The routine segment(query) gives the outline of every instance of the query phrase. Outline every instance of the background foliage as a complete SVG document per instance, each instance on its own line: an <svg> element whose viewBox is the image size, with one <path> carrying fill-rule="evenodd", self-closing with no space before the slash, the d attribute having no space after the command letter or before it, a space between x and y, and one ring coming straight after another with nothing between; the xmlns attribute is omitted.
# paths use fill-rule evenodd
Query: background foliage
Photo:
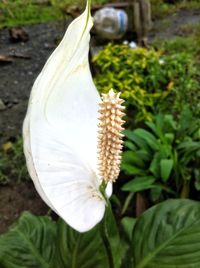
<svg viewBox="0 0 200 268"><path fill-rule="evenodd" d="M96 86L100 92L108 92L110 88L122 93L121 97L128 101L126 103L127 107L133 109L135 113L135 119L137 122L143 120L151 120L153 114L157 113L160 111L167 112L169 107L172 113L180 113L185 105L189 104L193 112L198 116L200 115L199 89L199 85L196 78L198 75L198 69L194 66L191 54L185 53L169 54L151 49L137 48L139 49L132 49L124 45L120 45L108 44L94 59L94 64L97 74L95 78Z"/></svg>

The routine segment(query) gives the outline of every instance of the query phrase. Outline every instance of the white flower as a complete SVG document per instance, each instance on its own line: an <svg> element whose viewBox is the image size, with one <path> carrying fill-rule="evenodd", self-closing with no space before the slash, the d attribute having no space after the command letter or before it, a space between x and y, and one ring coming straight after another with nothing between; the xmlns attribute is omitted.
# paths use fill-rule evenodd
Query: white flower
<svg viewBox="0 0 200 268"><path fill-rule="evenodd" d="M88 3L85 12L79 17L71 23L62 41L50 57L36 80L32 89L29 105L23 128L24 144L24 148L28 169L32 179L38 192L44 201L61 217L72 227L81 233L89 230L97 224L103 217L105 211L106 201L99 189L102 180L98 174L98 155L97 151L98 143L98 111L101 100L92 80L88 60L90 34L89 33L92 26L92 20ZM112 193L112 183L109 182L106 189L106 194L108 198Z"/></svg>

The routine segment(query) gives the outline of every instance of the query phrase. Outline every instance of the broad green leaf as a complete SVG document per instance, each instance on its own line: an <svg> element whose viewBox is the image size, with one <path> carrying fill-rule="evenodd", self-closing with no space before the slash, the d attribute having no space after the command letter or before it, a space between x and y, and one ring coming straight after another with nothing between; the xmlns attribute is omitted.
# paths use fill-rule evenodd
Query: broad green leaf
<svg viewBox="0 0 200 268"><path fill-rule="evenodd" d="M172 144L172 142L173 142L175 137L174 133L165 133L165 135L164 136L167 142L167 143Z"/></svg>
<svg viewBox="0 0 200 268"><path fill-rule="evenodd" d="M136 222L136 218L126 217L124 217L121 221L121 225L126 236L129 241L131 241L132 236L133 228Z"/></svg>
<svg viewBox="0 0 200 268"><path fill-rule="evenodd" d="M122 161L121 168L126 174L131 175L144 175L145 173L146 172L142 170L144 169L139 168L127 163L123 163Z"/></svg>
<svg viewBox="0 0 200 268"><path fill-rule="evenodd" d="M56 253L50 267L53 268L92 268L96 268L109 267L108 260L106 253L105 246L101 234L102 222L91 230L85 233L80 233L76 231L66 224L63 220L59 219L58 223L57 234L57 240ZM110 211L106 211L104 220L106 231L109 236L112 246L112 250L114 258L115 268L120 267L121 257L121 250L120 246L118 233L116 225L113 216Z"/></svg>
<svg viewBox="0 0 200 268"><path fill-rule="evenodd" d="M135 145L133 145L135 144L130 141L124 141L124 147L126 147L131 150L134 151L137 149Z"/></svg>
<svg viewBox="0 0 200 268"><path fill-rule="evenodd" d="M54 258L50 267L52 268L56 267L57 268L83 268L81 267L88 268L96 267L98 268L105 267L108 265L106 257L106 253L101 239L98 227L93 228L91 231L84 233L80 233L76 231L69 226L60 218L57 225L57 230L56 253Z"/></svg>
<svg viewBox="0 0 200 268"><path fill-rule="evenodd" d="M43 216L34 216L27 212L25 212L19 219L10 229L8 232L0 236L0 267L3 268L49 268L49 263L53 257L55 248L55 244L54 244L56 233L56 225L49 217Z"/></svg>
<svg viewBox="0 0 200 268"><path fill-rule="evenodd" d="M155 134L159 137L160 136L160 132L158 128L157 130L157 126L152 122L145 122L145 123L154 133Z"/></svg>
<svg viewBox="0 0 200 268"><path fill-rule="evenodd" d="M139 157L144 161L150 161L152 158L152 154L148 152L145 150L141 149L141 150L136 151L136 153L138 156Z"/></svg>
<svg viewBox="0 0 200 268"><path fill-rule="evenodd" d="M155 153L155 154L150 165L149 169L156 178L159 178L160 176L160 162L162 157L160 152L159 152Z"/></svg>
<svg viewBox="0 0 200 268"><path fill-rule="evenodd" d="M170 114L168 114L164 116L164 130L166 130L166 126L168 131L168 129L172 130L170 129L176 130L177 128L177 124L175 120L174 122L174 119L172 115Z"/></svg>
<svg viewBox="0 0 200 268"><path fill-rule="evenodd" d="M157 133L159 134L159 137L163 136L164 121L164 115L162 114L158 114L156 117L156 123L155 121Z"/></svg>
<svg viewBox="0 0 200 268"><path fill-rule="evenodd" d="M154 203L158 203L159 200L161 196L163 189L160 187L154 187L156 188L152 188L150 191L150 200Z"/></svg>
<svg viewBox="0 0 200 268"><path fill-rule="evenodd" d="M200 171L198 167L198 169L196 168L194 169L195 183L194 184L197 191L200 191Z"/></svg>
<svg viewBox="0 0 200 268"><path fill-rule="evenodd" d="M159 143L158 141L151 133L144 129L139 128L135 130L134 133L139 137L142 139L144 139L149 146L149 147L155 151L157 151L159 148Z"/></svg>
<svg viewBox="0 0 200 268"><path fill-rule="evenodd" d="M126 137L135 143L138 147L139 148L143 149L147 151L150 151L150 149L146 141L142 138L135 134L134 131L129 130L125 130L124 133Z"/></svg>
<svg viewBox="0 0 200 268"><path fill-rule="evenodd" d="M160 162L161 173L161 177L164 182L166 182L168 179L171 173L173 166L173 160L171 159L162 159Z"/></svg>
<svg viewBox="0 0 200 268"><path fill-rule="evenodd" d="M132 254L130 246L131 245L131 241L134 224L136 223L136 218L124 217L121 222L120 231L121 229L121 241L120 241L123 247L124 252L122 262L121 268L131 268L133 263L129 261L132 259L131 258L131 254Z"/></svg>
<svg viewBox="0 0 200 268"><path fill-rule="evenodd" d="M146 211L137 221L134 227L132 241L132 251L134 262L134 268L153 268L157 267L162 268L196 268L200 267L200 203L194 201L183 199L176 200L169 200L159 204Z"/></svg>
<svg viewBox="0 0 200 268"><path fill-rule="evenodd" d="M117 268L121 267L121 264L122 256L124 253L120 243L120 238L119 234L118 229L114 215L112 211L111 204L110 206L109 200L108 202L105 215L105 219L104 224L106 224L106 230L111 247L113 257L114 261L114 267ZM102 223L97 226L101 229L102 227ZM104 267L106 267L105 265ZM94 268L93 266L92 268Z"/></svg>
<svg viewBox="0 0 200 268"><path fill-rule="evenodd" d="M158 151L162 159L163 158L169 158L173 153L173 149L172 145L167 142L167 140L165 140L165 143L159 145L159 149Z"/></svg>
<svg viewBox="0 0 200 268"><path fill-rule="evenodd" d="M127 191L136 192L145 190L150 189L152 188L155 181L155 178L151 176L145 176L143 177L137 177L125 184L122 188L123 191Z"/></svg>
<svg viewBox="0 0 200 268"><path fill-rule="evenodd" d="M122 163L126 163L136 165L138 167L144 168L144 163L142 159L138 156L137 152L131 151L125 151L122 156L123 156L122 159Z"/></svg>
<svg viewBox="0 0 200 268"><path fill-rule="evenodd" d="M183 151L184 152L189 153L193 153L195 151L200 149L200 142L188 141L184 142L183 142L179 144L178 149Z"/></svg>

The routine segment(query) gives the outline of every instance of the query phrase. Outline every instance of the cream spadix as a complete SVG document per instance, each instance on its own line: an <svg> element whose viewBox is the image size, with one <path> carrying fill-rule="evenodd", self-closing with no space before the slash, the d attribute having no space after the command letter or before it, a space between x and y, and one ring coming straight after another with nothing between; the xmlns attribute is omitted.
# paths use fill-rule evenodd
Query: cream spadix
<svg viewBox="0 0 200 268"><path fill-rule="evenodd" d="M33 85L26 117L23 125L24 148L28 169L32 179L38 192L44 201L61 217L72 227L81 232L87 231L96 225L103 217L105 211L106 201L99 189L102 180L98 170L98 154L97 150L98 144L98 112L101 99L93 83L89 67L88 58L90 34L89 33L92 26L92 20L88 3L86 9L83 14L70 24L64 37L59 45L50 57ZM106 190L107 197L110 197L112 190L112 184L108 183Z"/></svg>

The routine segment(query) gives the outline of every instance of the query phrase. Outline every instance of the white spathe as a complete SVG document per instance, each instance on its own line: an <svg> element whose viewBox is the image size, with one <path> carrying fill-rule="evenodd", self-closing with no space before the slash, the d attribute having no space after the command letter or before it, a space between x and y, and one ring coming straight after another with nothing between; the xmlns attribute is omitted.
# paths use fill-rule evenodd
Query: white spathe
<svg viewBox="0 0 200 268"><path fill-rule="evenodd" d="M98 105L100 101L100 97L94 85L90 72L88 58L90 34L90 30L93 25L89 5L88 3L85 12L70 24L64 37L59 45L50 57L33 85L27 113L23 126L24 148L28 169L32 179L38 192L44 201L62 218L72 227L81 233L89 230L97 224L103 217L105 210L106 202L102 195L99 191L100 179L98 175L97 164ZM107 193L108 197L112 194L112 185L108 185Z"/></svg>

